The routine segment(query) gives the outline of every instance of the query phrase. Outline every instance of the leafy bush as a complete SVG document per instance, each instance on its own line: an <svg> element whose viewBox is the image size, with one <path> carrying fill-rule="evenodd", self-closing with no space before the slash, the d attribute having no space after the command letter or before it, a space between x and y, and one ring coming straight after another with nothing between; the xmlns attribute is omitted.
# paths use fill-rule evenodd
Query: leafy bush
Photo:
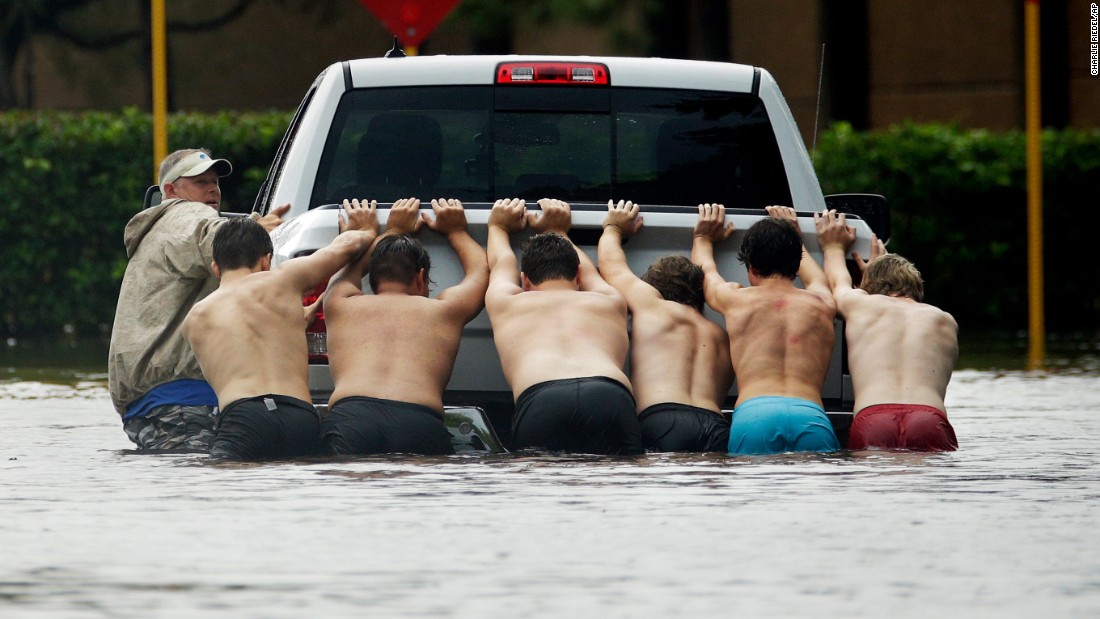
<svg viewBox="0 0 1100 619"><path fill-rule="evenodd" d="M8 335L52 334L63 330L84 334L109 330L126 261L121 234L126 223L139 208L146 188L154 183L150 115L131 109L118 113L0 112L0 200L5 212L0 221L0 281L3 287L0 297L0 315ZM262 114L172 115L169 120L169 148L205 147L234 163L234 173L222 182L225 210L248 211L291 115L283 111Z"/></svg>
<svg viewBox="0 0 1100 619"><path fill-rule="evenodd" d="M1019 131L999 133L940 125L903 124L879 131L857 132L845 124L837 124L819 139L815 163L825 193L860 192L885 194L891 205L892 238L888 249L911 259L924 274L927 299L953 313L963 326L1023 328L1027 323L1028 272L1026 135ZM1046 130L1042 136L1044 195L1043 214L1046 311L1048 330L1063 330L1100 325L1100 273L1086 266L1091 233L1083 216L1100 202L1100 130ZM1080 264L1071 277L1068 266Z"/></svg>

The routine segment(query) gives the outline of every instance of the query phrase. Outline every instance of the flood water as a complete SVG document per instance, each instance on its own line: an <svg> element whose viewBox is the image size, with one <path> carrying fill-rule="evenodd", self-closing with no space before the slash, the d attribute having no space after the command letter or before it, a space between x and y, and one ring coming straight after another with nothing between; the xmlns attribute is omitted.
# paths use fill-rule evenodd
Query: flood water
<svg viewBox="0 0 1100 619"><path fill-rule="evenodd" d="M944 454L869 452L736 458L722 455L650 455L636 459L500 455L433 458L370 458L251 464L212 464L201 455L142 455L132 450L111 407L103 372L89 367L7 368L0 377L0 617L419 617L702 617L715 615L757 617L1097 617L1100 613L1100 357L1094 350L1039 372L997 368L984 359L961 363L948 391L948 406L962 449Z"/></svg>

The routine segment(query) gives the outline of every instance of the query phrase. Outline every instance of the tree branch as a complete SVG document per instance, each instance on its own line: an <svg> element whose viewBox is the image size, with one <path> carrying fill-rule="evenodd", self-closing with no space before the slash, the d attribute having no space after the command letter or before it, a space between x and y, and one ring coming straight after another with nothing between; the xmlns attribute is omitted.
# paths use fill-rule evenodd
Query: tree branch
<svg viewBox="0 0 1100 619"><path fill-rule="evenodd" d="M219 27L233 21L242 15L256 0L238 0L237 4L220 16L209 19L196 22L169 22L168 29L180 32L196 32Z"/></svg>
<svg viewBox="0 0 1100 619"><path fill-rule="evenodd" d="M143 37L147 31L146 26L99 35L90 34L61 24L57 19L58 10L41 17L40 27L49 32L83 49L99 49L117 46ZM212 18L191 22L177 22L169 21L166 26L169 31L182 32L198 32L219 27L238 19L256 0L238 0L236 4L223 13ZM69 5L76 6L86 2L86 0L69 0Z"/></svg>

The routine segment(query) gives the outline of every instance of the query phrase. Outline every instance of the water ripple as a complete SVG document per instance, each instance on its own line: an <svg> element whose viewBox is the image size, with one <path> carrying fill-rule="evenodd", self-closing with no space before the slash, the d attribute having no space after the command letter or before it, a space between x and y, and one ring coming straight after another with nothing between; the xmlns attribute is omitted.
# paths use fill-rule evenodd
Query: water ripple
<svg viewBox="0 0 1100 619"><path fill-rule="evenodd" d="M1100 612L1100 544L1094 531L1100 519L1100 392L1094 374L1067 372L1026 373L961 371L948 392L949 413L961 443L960 451L942 454L870 451L752 457L655 453L637 458L580 457L527 453L488 456L328 458L262 463L217 463L199 454L142 454L129 445L101 381L0 381L0 549L0 608L17 616L345 616L369 613L379 616L700 616L722 613L755 616L867 617L870 609L893 616L1097 616Z"/></svg>

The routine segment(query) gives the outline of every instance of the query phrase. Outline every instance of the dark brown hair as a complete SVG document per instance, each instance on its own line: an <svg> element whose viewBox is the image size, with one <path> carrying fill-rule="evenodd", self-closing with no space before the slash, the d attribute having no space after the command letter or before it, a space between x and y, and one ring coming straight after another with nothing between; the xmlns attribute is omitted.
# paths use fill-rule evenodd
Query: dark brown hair
<svg viewBox="0 0 1100 619"><path fill-rule="evenodd" d="M523 245L521 251L522 272L533 285L538 285L545 281L560 279L571 280L576 278L580 264L576 249L570 240L555 233L545 233L532 236Z"/></svg>
<svg viewBox="0 0 1100 619"><path fill-rule="evenodd" d="M249 218L240 217L227 219L217 229L212 244L213 260L221 271L231 270L253 266L263 257L273 252L272 242L269 234L260 224Z"/></svg>
<svg viewBox="0 0 1100 619"><path fill-rule="evenodd" d="M372 290L376 292L379 282L388 281L408 285L412 283L421 269L425 272L426 283L430 283L430 255L417 239L404 235L394 235L380 239L371 253L369 260L369 284Z"/></svg>
<svg viewBox="0 0 1100 619"><path fill-rule="evenodd" d="M664 299L693 307L699 311L703 310L704 300L703 283L704 275L701 267L691 262L688 258L678 255L663 256L651 265L641 279L658 291Z"/></svg>
<svg viewBox="0 0 1100 619"><path fill-rule="evenodd" d="M792 280L796 277L802 256L802 237L793 223L768 217L757 222L748 229L740 247L739 260L748 267L756 270L761 277L768 277L779 275Z"/></svg>

